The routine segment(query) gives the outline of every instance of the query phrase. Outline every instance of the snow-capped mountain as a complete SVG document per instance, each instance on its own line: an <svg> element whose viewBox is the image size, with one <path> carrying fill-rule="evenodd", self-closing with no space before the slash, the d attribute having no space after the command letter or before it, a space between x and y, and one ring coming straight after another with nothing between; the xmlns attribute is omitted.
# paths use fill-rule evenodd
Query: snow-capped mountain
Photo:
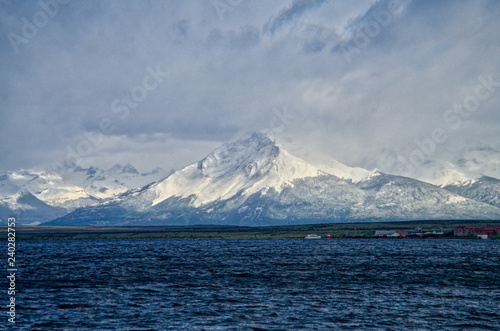
<svg viewBox="0 0 500 331"><path fill-rule="evenodd" d="M319 154L313 151L302 151L302 154L305 154L307 159L314 160L309 162L319 169L324 172L342 179L348 180L354 183L358 182L366 178L372 174L379 172L377 169L372 170L368 170L363 168L357 167L350 167L338 161L331 157L325 155Z"/></svg>
<svg viewBox="0 0 500 331"><path fill-rule="evenodd" d="M487 203L500 208L500 165L500 151L490 147L481 147L479 148L470 148L463 151L451 161L447 162L441 161L427 161L420 166L415 174L418 179L443 188L458 195L471 199Z"/></svg>
<svg viewBox="0 0 500 331"><path fill-rule="evenodd" d="M44 221L48 221L66 214L67 210L61 208L50 206L37 198L29 192L25 190L22 190L13 194L5 196L0 196L0 225L6 225L7 218L15 216L17 220L16 224L23 225L37 225Z"/></svg>
<svg viewBox="0 0 500 331"><path fill-rule="evenodd" d="M442 187L451 185L456 186L468 185L472 184L480 178L484 176L496 178L500 178L500 151L490 147L482 147L478 148L470 148L463 151L457 156L449 161L438 161L434 160L425 162L415 169L413 176L418 179Z"/></svg>
<svg viewBox="0 0 500 331"><path fill-rule="evenodd" d="M60 207L68 209L72 209L83 206L97 203L97 199L94 198L87 193L84 188L64 180L60 174L53 172L42 172L24 170L20 171L8 172L0 176L0 195L7 196L23 191L29 192L42 201L54 207Z"/></svg>
<svg viewBox="0 0 500 331"><path fill-rule="evenodd" d="M419 180L430 183L434 185L442 187L450 185L459 185L468 184L474 181L480 174L463 169L450 162L438 161L428 161L424 163L415 171L415 175Z"/></svg>
<svg viewBox="0 0 500 331"><path fill-rule="evenodd" d="M321 173L319 169L306 162L291 155L277 146L270 140L261 135L255 134L243 143L239 142L222 146L198 163L189 166L175 173L167 179L152 186L145 194L153 190L154 198L152 202L153 206L171 197L187 198L191 196L194 208L212 202L231 198L238 194L249 195L259 192L265 194L270 190L274 190L278 193L287 186L293 186L293 181L297 179L316 176Z"/></svg>
<svg viewBox="0 0 500 331"><path fill-rule="evenodd" d="M478 201L484 202L497 207L500 207L500 180L492 177L483 176L474 180L461 184L455 184L444 186L443 188L449 191L464 197Z"/></svg>
<svg viewBox="0 0 500 331"><path fill-rule="evenodd" d="M102 204L78 209L70 214L46 224L87 225L109 225L196 224L221 224L262 225L352 221L434 219L494 219L500 217L500 208L454 194L440 187L414 179L386 174L379 171L348 167L336 161L318 163L314 165L294 156L263 134L254 134L249 138L222 146L200 161L176 172L166 178L136 190L129 191L112 200Z"/></svg>
<svg viewBox="0 0 500 331"><path fill-rule="evenodd" d="M165 177L166 173L159 167L152 172L140 174L132 165L128 164L124 166L116 165L108 170L104 170L92 167L85 169L78 167L40 171L30 170L25 170L6 172L0 175L0 220L4 222L6 218L12 215L19 217L19 224L28 223L38 223L59 217L78 208L95 205L116 197L121 194L131 189L143 186L151 182ZM30 221L26 219L28 209Z"/></svg>

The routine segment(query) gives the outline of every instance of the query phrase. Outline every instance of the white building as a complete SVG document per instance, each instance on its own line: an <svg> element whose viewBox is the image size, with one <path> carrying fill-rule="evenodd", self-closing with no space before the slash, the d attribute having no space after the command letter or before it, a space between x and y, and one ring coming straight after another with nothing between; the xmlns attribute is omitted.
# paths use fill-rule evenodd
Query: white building
<svg viewBox="0 0 500 331"><path fill-rule="evenodd" d="M389 230L391 231L385 230L378 230L375 232L375 236L382 237L399 237L400 235L395 231Z"/></svg>

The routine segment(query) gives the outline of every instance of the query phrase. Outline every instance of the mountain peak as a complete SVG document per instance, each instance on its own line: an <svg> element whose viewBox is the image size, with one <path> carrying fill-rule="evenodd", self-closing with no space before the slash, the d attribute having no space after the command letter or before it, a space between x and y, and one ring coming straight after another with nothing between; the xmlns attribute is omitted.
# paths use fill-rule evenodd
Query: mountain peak
<svg viewBox="0 0 500 331"><path fill-rule="evenodd" d="M116 174L122 173L120 174L132 174L136 175L139 174L138 170L132 165L129 163L128 163L124 166L122 166L122 165L118 163L108 169L108 172Z"/></svg>
<svg viewBox="0 0 500 331"><path fill-rule="evenodd" d="M186 167L176 172L161 182L151 187L154 197L153 206L171 197L192 198L193 206L199 206L213 201L229 199L240 195L247 196L258 192L265 193L270 189L280 192L285 186L290 186L295 179L317 176L319 172L318 168L290 154L264 134L260 133L254 133L248 138L223 145L211 153L205 158L199 162Z"/></svg>
<svg viewBox="0 0 500 331"><path fill-rule="evenodd" d="M76 212L54 223L73 221L75 216L82 217L90 224L97 222L116 222L120 224L143 223L145 219L150 224L226 224L255 225L288 224L292 222L328 222L352 220L366 221L375 219L386 220L394 219L409 220L425 218L434 219L497 219L500 213L497 182L485 179L466 186L443 188L406 177L388 174L377 169L372 170L350 167L328 157L317 158L311 164L289 153L265 134L255 133L248 137L219 147L200 161L175 172L167 177L136 190L132 190L98 207ZM122 178L135 177L126 173Z"/></svg>
<svg viewBox="0 0 500 331"><path fill-rule="evenodd" d="M248 170L249 174L258 170L263 167L277 157L279 153L279 147L265 135L260 133L254 133L251 137L227 144L221 146L211 153L204 159L198 163L199 170L206 176L213 177L217 177L233 173L244 168Z"/></svg>
<svg viewBox="0 0 500 331"><path fill-rule="evenodd" d="M110 172L118 172L122 170L123 168L124 167L120 164L118 163L112 166L112 167L107 170Z"/></svg>
<svg viewBox="0 0 500 331"><path fill-rule="evenodd" d="M127 163L123 168L121 172L123 173L134 174L139 174L138 170L129 163Z"/></svg>

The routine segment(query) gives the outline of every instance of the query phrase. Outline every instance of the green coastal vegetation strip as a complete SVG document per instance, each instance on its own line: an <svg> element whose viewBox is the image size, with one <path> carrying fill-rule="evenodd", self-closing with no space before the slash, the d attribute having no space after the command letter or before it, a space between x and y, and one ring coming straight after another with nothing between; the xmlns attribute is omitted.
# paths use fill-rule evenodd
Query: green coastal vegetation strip
<svg viewBox="0 0 500 331"><path fill-rule="evenodd" d="M445 233L439 238L453 238L453 230L456 226L465 225L500 225L500 220L494 221L425 221L419 221L359 223L344 223L257 227L219 226L166 226L144 227L98 227L76 226L16 226L16 239L23 240L68 240L97 239L101 240L108 239L258 239L303 238L307 235L313 233L325 238L328 233L333 237L373 237L376 230L411 231L418 227L424 232L441 230ZM0 231L4 233L1 238L6 241L6 227L0 227Z"/></svg>

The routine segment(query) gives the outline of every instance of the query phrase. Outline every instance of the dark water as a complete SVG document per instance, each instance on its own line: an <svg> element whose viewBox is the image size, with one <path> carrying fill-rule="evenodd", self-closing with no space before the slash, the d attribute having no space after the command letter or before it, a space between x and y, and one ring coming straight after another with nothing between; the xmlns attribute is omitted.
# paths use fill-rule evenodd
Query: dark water
<svg viewBox="0 0 500 331"><path fill-rule="evenodd" d="M138 240L108 241L18 242L18 285L16 329L31 330L122 330L171 329L176 330L321 329L500 329L500 241L460 240L333 240Z"/></svg>

